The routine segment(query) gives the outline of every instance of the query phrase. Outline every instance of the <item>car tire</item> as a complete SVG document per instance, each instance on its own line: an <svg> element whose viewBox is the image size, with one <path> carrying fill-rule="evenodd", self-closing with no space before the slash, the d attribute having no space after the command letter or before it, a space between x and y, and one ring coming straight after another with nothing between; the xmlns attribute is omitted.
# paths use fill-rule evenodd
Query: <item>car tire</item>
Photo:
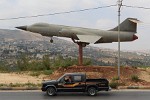
<svg viewBox="0 0 150 100"><path fill-rule="evenodd" d="M46 91L48 96L52 96L56 95L56 89L53 87L48 87L47 91Z"/></svg>
<svg viewBox="0 0 150 100"><path fill-rule="evenodd" d="M87 92L89 96L93 96L97 95L97 89L94 87L89 87L87 90Z"/></svg>

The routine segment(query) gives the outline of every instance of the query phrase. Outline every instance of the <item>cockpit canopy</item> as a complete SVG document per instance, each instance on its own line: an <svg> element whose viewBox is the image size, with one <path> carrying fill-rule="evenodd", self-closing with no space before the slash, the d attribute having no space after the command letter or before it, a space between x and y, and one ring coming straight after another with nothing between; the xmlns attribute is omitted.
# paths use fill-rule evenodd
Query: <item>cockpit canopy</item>
<svg viewBox="0 0 150 100"><path fill-rule="evenodd" d="M35 23L37 24L33 24L32 26L41 27L46 27L50 25L46 23Z"/></svg>

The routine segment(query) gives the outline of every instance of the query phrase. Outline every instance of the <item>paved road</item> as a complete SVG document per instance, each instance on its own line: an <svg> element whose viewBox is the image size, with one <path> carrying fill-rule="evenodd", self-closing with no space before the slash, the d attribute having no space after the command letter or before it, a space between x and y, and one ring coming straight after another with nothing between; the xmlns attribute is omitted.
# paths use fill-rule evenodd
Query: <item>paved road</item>
<svg viewBox="0 0 150 100"><path fill-rule="evenodd" d="M73 93L69 94L63 93L59 94L56 96L50 97L46 95L40 91L15 91L17 92L8 91L10 92L6 91L0 91L0 100L150 100L150 91L144 91L140 90L142 91L118 91L104 92L100 92L99 91L98 96L93 97L85 95L87 94L77 93Z"/></svg>

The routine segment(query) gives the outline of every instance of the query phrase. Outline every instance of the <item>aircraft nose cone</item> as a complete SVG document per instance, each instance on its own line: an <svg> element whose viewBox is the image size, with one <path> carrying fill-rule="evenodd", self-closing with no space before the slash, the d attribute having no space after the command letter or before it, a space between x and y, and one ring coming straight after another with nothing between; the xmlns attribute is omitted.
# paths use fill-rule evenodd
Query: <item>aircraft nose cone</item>
<svg viewBox="0 0 150 100"><path fill-rule="evenodd" d="M133 36L133 41L139 38L137 37L139 36L133 35Z"/></svg>
<svg viewBox="0 0 150 100"><path fill-rule="evenodd" d="M20 27L15 27L15 28L23 30L27 30L27 26L18 26Z"/></svg>

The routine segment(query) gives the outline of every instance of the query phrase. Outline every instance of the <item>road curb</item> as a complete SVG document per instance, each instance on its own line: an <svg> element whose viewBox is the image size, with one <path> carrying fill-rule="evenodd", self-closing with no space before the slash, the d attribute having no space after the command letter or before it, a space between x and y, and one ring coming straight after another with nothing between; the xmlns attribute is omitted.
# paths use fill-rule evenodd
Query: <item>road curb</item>
<svg viewBox="0 0 150 100"><path fill-rule="evenodd" d="M41 90L41 88L37 87L0 87L0 90Z"/></svg>
<svg viewBox="0 0 150 100"><path fill-rule="evenodd" d="M150 89L150 86L119 86L118 89Z"/></svg>

